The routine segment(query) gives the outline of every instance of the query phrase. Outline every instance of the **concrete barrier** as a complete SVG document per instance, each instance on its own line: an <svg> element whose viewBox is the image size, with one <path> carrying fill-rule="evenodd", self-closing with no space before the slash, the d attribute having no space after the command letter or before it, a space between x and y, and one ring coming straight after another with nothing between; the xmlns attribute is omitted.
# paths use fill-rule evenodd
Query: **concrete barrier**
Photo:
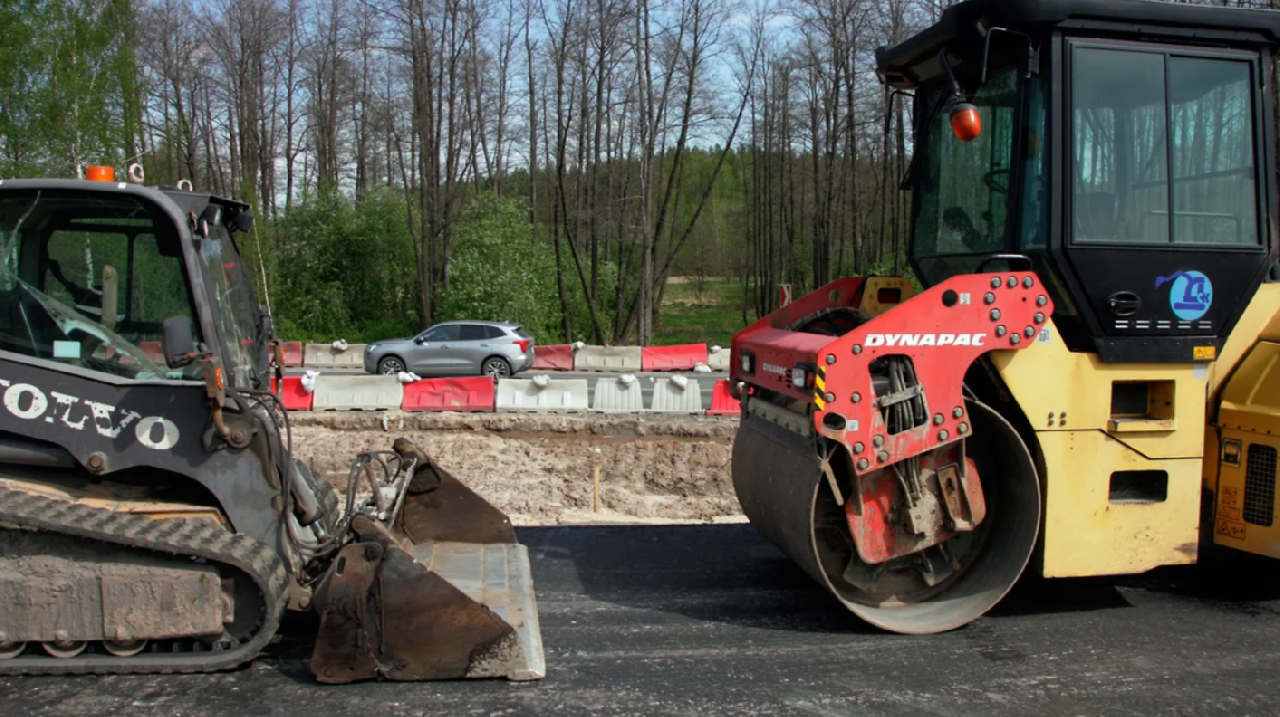
<svg viewBox="0 0 1280 717"><path fill-rule="evenodd" d="M551 380L544 386L539 386L533 379L504 379L499 381L495 406L498 412L527 411L585 411L589 410L588 399L588 381L583 379Z"/></svg>
<svg viewBox="0 0 1280 717"><path fill-rule="evenodd" d="M413 412L493 412L495 403L494 381L487 376L454 379L446 378L422 380L404 385L404 393L401 410Z"/></svg>
<svg viewBox="0 0 1280 717"><path fill-rule="evenodd" d="M532 371L569 371L573 370L574 355L571 344L561 345L544 345L535 346L535 359Z"/></svg>
<svg viewBox="0 0 1280 717"><path fill-rule="evenodd" d="M728 380L718 380L713 387L711 405L706 414L713 416L740 416L740 402L731 395L729 390L730 384Z"/></svg>
<svg viewBox="0 0 1280 717"><path fill-rule="evenodd" d="M305 346L304 365L309 368L363 368L364 344L352 344L344 351L339 352L329 344L314 344L310 343Z"/></svg>
<svg viewBox="0 0 1280 717"><path fill-rule="evenodd" d="M609 413L624 412L645 412L642 388L639 379L624 384L621 380L601 378L596 383L591 407L593 411Z"/></svg>
<svg viewBox="0 0 1280 717"><path fill-rule="evenodd" d="M729 347L721 347L719 351L709 351L707 363L712 370L718 372L726 372L730 370L731 350Z"/></svg>
<svg viewBox="0 0 1280 717"><path fill-rule="evenodd" d="M667 378L660 378L655 381L654 385L651 410L655 412L678 413L704 413L699 382L695 379L685 378L683 388L678 380Z"/></svg>
<svg viewBox="0 0 1280 717"><path fill-rule="evenodd" d="M624 371L637 372L642 370L643 364L641 347L612 347L585 345L575 353L573 366L576 371Z"/></svg>
<svg viewBox="0 0 1280 717"><path fill-rule="evenodd" d="M322 375L316 378L315 391L313 395L313 410L395 410L401 407L404 397L404 386L392 376L346 375Z"/></svg>
<svg viewBox="0 0 1280 717"><path fill-rule="evenodd" d="M707 345L701 344L646 347L642 348L642 371L690 371L699 363L707 363L708 359Z"/></svg>

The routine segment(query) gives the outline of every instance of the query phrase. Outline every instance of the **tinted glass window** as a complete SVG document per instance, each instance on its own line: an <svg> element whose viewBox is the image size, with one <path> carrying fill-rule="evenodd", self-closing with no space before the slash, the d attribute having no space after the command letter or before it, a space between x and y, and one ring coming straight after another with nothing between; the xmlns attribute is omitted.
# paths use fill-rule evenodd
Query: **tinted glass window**
<svg viewBox="0 0 1280 717"><path fill-rule="evenodd" d="M1073 238L1078 241L1163 242L1168 240L1163 221L1148 221L1167 212L1167 154L1163 56L1146 53L1086 48L1077 50L1073 57L1072 116L1072 176Z"/></svg>
<svg viewBox="0 0 1280 717"><path fill-rule="evenodd" d="M217 305L216 315L225 335L229 352L225 365L230 374L233 385L244 388L261 388L256 385L260 369L265 370L266 366L259 366L261 358L257 316L259 310L250 282L226 228L222 226L210 227L210 239L201 243L199 254L209 280L212 301Z"/></svg>
<svg viewBox="0 0 1280 717"><path fill-rule="evenodd" d="M161 321L171 316L191 317L199 341L199 329L176 239L176 229L133 198L115 197L107 199L13 196L0 202L0 348L114 375L143 378L197 377L199 366L171 373L160 359Z"/></svg>
<svg viewBox="0 0 1280 717"><path fill-rule="evenodd" d="M1173 131L1172 154L1174 209L1173 241L1178 242L1257 243L1253 113L1250 92L1251 66L1242 62L1175 57L1169 59L1171 116Z"/></svg>
<svg viewBox="0 0 1280 717"><path fill-rule="evenodd" d="M987 80L971 98L981 117L982 133L970 142L962 142L951 132L949 103L932 113L940 101L946 101L951 96L946 88L937 88L925 94L924 106L933 114L927 129L927 150L921 156L917 203L919 210L915 226L915 252L918 257L963 254L986 254L1001 251L1005 245L1005 232L1017 74L1012 70L1005 70Z"/></svg>
<svg viewBox="0 0 1280 717"><path fill-rule="evenodd" d="M1072 55L1072 239L1083 242L1162 243L1171 242L1256 243L1253 128L1249 64L1240 61L1170 56L1162 53L1077 47ZM1168 221L1171 197L1174 210L1174 223Z"/></svg>
<svg viewBox="0 0 1280 717"><path fill-rule="evenodd" d="M456 340L458 337L458 325L452 324L450 325L440 325L428 330L423 336L425 341L441 341Z"/></svg>
<svg viewBox="0 0 1280 717"><path fill-rule="evenodd" d="M488 327L476 325L462 325L460 331L460 340L467 341L484 340L490 336L487 330Z"/></svg>

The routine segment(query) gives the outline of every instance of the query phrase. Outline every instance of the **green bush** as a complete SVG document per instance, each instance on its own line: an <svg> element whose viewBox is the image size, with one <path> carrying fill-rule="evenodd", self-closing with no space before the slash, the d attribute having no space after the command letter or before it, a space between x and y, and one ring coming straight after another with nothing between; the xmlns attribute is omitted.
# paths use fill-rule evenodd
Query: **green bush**
<svg viewBox="0 0 1280 717"><path fill-rule="evenodd" d="M353 343L415 334L419 327L419 299L412 236L406 225L403 195L385 187L353 200L337 192L322 192L302 197L274 226L275 285L271 287L279 335L291 340L329 342L341 337Z"/></svg>
<svg viewBox="0 0 1280 717"><path fill-rule="evenodd" d="M546 242L536 237L528 220L527 212L520 199L499 197L487 193L474 198L466 207L455 225L450 282L442 297L438 320L464 319L519 323L540 343L555 343L561 332L554 252Z"/></svg>

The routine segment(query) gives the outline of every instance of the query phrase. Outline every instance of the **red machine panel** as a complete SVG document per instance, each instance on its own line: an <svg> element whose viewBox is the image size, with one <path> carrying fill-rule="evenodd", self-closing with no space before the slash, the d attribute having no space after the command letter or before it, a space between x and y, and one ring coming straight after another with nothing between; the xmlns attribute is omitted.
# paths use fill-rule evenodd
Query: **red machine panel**
<svg viewBox="0 0 1280 717"><path fill-rule="evenodd" d="M964 437L970 430L963 399L963 378L970 365L983 354L995 350L1022 350L1035 342L1052 314L1053 306L1038 278L1028 271L1003 274L976 274L953 277L839 337L791 332L784 328L809 315L835 307L855 305L863 279L845 279L832 283L774 313L734 337L732 378L810 401L815 407L814 426L823 435L847 445L853 453L856 472L861 475ZM928 417L923 423L891 435L880 405L900 397L877 396L870 364L888 356L905 357L913 369ZM813 371L803 391L791 381L799 368ZM749 351L755 371L744 374L740 356Z"/></svg>

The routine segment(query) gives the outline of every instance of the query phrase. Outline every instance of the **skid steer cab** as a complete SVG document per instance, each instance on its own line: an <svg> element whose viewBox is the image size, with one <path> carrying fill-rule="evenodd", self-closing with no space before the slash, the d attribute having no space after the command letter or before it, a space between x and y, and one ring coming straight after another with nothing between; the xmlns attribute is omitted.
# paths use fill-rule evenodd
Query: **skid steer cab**
<svg viewBox="0 0 1280 717"><path fill-rule="evenodd" d="M904 183L913 192L909 258L922 292L902 277L841 278L766 316L733 337L731 375L744 407L732 462L735 490L752 524L858 616L889 631L928 634L960 627L990 610L1025 571L1049 577L1119 574L1195 562L1203 540L1276 557L1280 533L1275 517L1280 380L1270 368L1280 357L1280 272L1277 266L1273 62L1280 36L1280 13L1124 0L970 0L947 8L937 24L895 46L877 49L878 74L899 100L914 102L913 153Z"/></svg>
<svg viewBox="0 0 1280 717"><path fill-rule="evenodd" d="M195 672L234 668L256 657L273 639L285 610L316 610L321 620L310 665L318 680L335 684L365 679L419 680L473 677L541 678L545 667L528 557L506 517L403 437L384 450L354 456L343 496L294 456L288 415L273 390L283 375L269 358L278 343L237 249L236 238L253 227L248 205L179 187L148 186L135 165L121 182L110 167L89 167L88 180L0 180L0 674Z"/></svg>

